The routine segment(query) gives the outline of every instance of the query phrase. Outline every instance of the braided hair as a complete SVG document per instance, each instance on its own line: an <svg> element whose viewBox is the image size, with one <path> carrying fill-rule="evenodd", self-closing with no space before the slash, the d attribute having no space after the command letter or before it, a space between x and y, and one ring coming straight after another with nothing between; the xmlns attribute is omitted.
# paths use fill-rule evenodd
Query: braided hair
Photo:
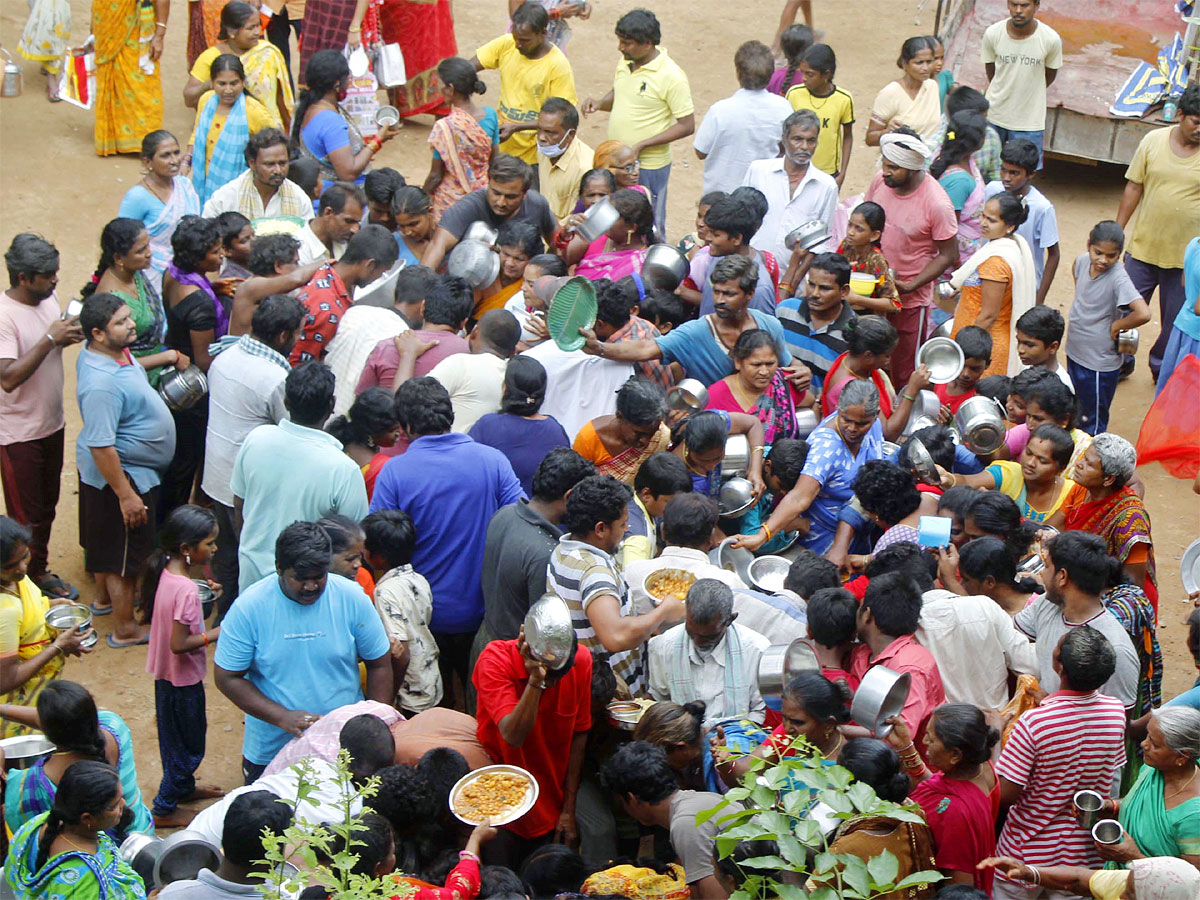
<svg viewBox="0 0 1200 900"><path fill-rule="evenodd" d="M62 832L65 826L78 824L85 813L97 817L112 805L113 797L122 790L118 771L109 764L92 761L79 761L68 767L58 785L52 806L47 817L45 828L39 840L35 871L40 871L48 860L52 844Z"/></svg>

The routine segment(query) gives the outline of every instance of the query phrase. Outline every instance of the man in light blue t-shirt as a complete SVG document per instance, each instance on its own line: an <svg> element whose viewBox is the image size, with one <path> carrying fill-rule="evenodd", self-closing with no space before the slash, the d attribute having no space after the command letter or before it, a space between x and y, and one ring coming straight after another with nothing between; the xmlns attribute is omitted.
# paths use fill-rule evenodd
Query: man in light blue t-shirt
<svg viewBox="0 0 1200 900"><path fill-rule="evenodd" d="M276 577L266 577L242 592L222 623L221 635L214 661L216 687L246 714L243 748L243 775L247 784L256 779L288 740L337 707L363 700L358 663L366 664L366 698L388 704L394 697L389 640L371 601L357 583L329 573L333 555L328 535L314 522L295 522L283 530L275 544Z"/></svg>

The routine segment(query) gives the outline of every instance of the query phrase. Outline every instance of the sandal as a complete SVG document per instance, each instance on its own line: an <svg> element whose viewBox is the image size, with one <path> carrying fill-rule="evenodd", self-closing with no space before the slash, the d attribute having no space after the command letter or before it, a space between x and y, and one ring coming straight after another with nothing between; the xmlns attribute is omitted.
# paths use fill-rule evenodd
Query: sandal
<svg viewBox="0 0 1200 900"><path fill-rule="evenodd" d="M122 649L139 645L149 644L149 633L148 633L138 640L124 642L120 642L116 640L112 634L106 635L106 642L109 647L113 649Z"/></svg>
<svg viewBox="0 0 1200 900"><path fill-rule="evenodd" d="M36 585L43 593L55 599L77 600L79 596L79 590L52 572L47 571Z"/></svg>
<svg viewBox="0 0 1200 900"><path fill-rule="evenodd" d="M92 613L94 617L100 617L110 615L112 612L112 605L104 606L99 606L93 603L89 605L89 609Z"/></svg>

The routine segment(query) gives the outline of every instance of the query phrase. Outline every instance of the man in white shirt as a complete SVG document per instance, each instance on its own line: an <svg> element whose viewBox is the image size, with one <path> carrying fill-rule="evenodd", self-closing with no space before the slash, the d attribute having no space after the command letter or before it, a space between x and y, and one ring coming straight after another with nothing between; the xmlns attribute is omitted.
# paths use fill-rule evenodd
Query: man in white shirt
<svg viewBox="0 0 1200 900"><path fill-rule="evenodd" d="M327 188L320 198L319 215L309 220L295 236L300 243L298 258L299 264L303 265L327 259L338 260L344 254L348 240L359 231L366 199L365 195L359 187L351 183L334 183Z"/></svg>
<svg viewBox="0 0 1200 900"><path fill-rule="evenodd" d="M703 192L720 191L731 192L742 183L749 166L753 161L778 157L780 148L779 131L781 123L792 113L791 104L782 97L765 90L775 69L771 51L759 41L748 41L737 49L734 62L740 89L731 96L716 102L708 110L695 135L694 146L697 157L704 161Z"/></svg>
<svg viewBox="0 0 1200 900"><path fill-rule="evenodd" d="M260 131L251 136L246 146L245 157L248 168L246 172L216 190L205 204L202 213L205 218L213 218L223 212L236 211L253 220L266 217L294 217L306 222L313 217L312 201L308 194L296 184L288 180L289 158L288 138L280 131L272 128Z"/></svg>
<svg viewBox="0 0 1200 900"><path fill-rule="evenodd" d="M789 232L808 221L819 220L832 227L838 196L838 187L834 178L810 163L816 149L820 126L819 118L812 110L802 109L794 112L784 120L782 127L784 154L781 158L761 160L751 163L742 182L761 191L768 200L768 212L750 245L756 249L773 253L782 269L786 268L792 254L784 242ZM814 254L836 249L831 238L810 249L794 280L797 285L803 279Z"/></svg>
<svg viewBox="0 0 1200 900"><path fill-rule="evenodd" d="M706 705L704 727L711 728L725 720L747 718L761 724L765 713L765 704L757 685L758 666L762 653L769 645L766 638L734 622L732 590L724 583L708 578L696 581L686 595L686 621L649 640L649 691L654 700L669 700L681 704L701 699Z"/></svg>
<svg viewBox="0 0 1200 900"><path fill-rule="evenodd" d="M616 393L625 382L636 374L633 364L614 361L587 354L581 350L571 351L562 350L553 340L545 340L521 354L538 360L547 371L547 389L540 413L553 417L561 424L571 442L586 423L599 416L614 414L616 409Z"/></svg>

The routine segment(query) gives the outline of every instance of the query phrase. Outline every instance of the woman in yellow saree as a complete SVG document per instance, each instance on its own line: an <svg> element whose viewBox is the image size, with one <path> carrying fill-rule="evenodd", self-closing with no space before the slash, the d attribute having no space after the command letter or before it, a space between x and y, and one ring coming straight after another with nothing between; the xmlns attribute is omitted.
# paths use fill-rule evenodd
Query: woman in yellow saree
<svg viewBox="0 0 1200 900"><path fill-rule="evenodd" d="M162 127L163 105L159 64L169 13L169 0L94 0L92 8L92 24L95 41L96 85L94 140L97 154L103 156L119 153L139 153L143 136Z"/></svg>

